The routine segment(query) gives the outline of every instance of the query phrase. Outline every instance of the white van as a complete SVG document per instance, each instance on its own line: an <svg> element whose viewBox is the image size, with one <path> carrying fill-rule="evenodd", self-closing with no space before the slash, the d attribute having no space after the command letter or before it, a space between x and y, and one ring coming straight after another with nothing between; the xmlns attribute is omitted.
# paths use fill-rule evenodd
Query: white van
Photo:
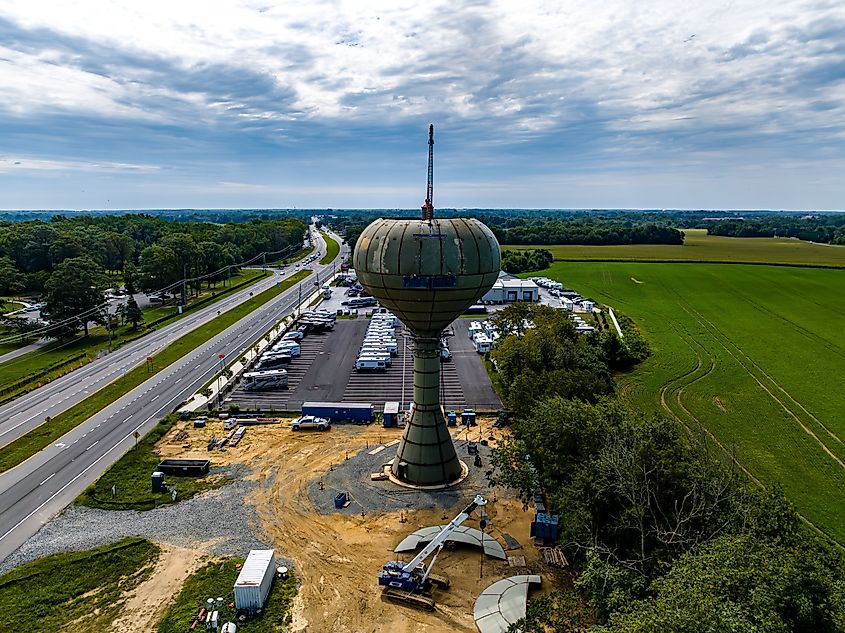
<svg viewBox="0 0 845 633"><path fill-rule="evenodd" d="M355 365L355 371L383 371L387 369L387 363L383 360L372 358L357 358Z"/></svg>

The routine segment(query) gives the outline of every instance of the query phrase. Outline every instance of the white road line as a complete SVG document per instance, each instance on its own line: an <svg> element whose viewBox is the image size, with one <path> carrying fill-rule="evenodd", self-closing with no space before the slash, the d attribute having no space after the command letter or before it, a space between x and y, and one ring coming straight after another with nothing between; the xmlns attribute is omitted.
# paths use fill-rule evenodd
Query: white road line
<svg viewBox="0 0 845 633"><path fill-rule="evenodd" d="M48 481L54 477L56 473L53 473L40 483L39 486L41 486L48 482Z"/></svg>
<svg viewBox="0 0 845 633"><path fill-rule="evenodd" d="M154 401L160 397L160 394L155 396L151 399L151 402Z"/></svg>
<svg viewBox="0 0 845 633"><path fill-rule="evenodd" d="M99 441L100 440L97 440L91 445L87 448L85 450L87 451L94 447Z"/></svg>

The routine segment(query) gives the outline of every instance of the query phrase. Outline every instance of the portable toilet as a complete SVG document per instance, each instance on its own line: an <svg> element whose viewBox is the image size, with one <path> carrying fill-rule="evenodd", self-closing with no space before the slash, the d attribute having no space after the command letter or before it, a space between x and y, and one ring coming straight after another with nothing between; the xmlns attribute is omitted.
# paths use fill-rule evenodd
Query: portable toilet
<svg viewBox="0 0 845 633"><path fill-rule="evenodd" d="M454 411L449 411L447 414L447 422L448 426L452 427L456 426L457 420L457 413Z"/></svg>
<svg viewBox="0 0 845 633"><path fill-rule="evenodd" d="M153 493L166 491L164 479L164 472L157 471L152 474L152 491Z"/></svg>
<svg viewBox="0 0 845 633"><path fill-rule="evenodd" d="M398 426L399 402L387 402L384 404L383 417L383 426L387 428Z"/></svg>

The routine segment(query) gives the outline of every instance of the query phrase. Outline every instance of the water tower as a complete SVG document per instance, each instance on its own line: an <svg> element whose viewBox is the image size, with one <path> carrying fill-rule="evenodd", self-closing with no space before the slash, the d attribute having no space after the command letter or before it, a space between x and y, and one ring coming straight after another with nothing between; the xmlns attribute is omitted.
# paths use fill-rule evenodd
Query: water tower
<svg viewBox="0 0 845 633"><path fill-rule="evenodd" d="M440 359L439 344L441 333L451 322L485 294L496 280L500 270L500 249L495 236L483 223L471 218L435 219L433 203L433 126L429 127L429 143L427 193L421 219L377 219L364 230L357 241L353 261L358 279L362 286L400 319L412 333L414 368L413 414L405 429L391 468L392 475L402 482L422 486L436 486L454 482L462 476L462 466L457 457L444 417L440 401Z"/></svg>

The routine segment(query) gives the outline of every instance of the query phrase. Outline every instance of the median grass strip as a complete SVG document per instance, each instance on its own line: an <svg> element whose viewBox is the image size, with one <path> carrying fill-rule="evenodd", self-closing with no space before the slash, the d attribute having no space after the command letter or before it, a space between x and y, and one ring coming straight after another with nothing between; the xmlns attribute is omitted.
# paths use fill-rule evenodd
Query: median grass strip
<svg viewBox="0 0 845 633"><path fill-rule="evenodd" d="M86 551L57 554L23 565L0 577L0 629L7 631L25 631L29 633L52 633L72 624L74 630L107 631L122 606L121 597L150 576L160 551L158 545L142 539L125 539L116 543Z"/></svg>
<svg viewBox="0 0 845 633"><path fill-rule="evenodd" d="M22 395L46 382L61 376L91 361L101 352L108 349L114 350L151 332L182 318L185 314L179 315L176 306L159 307L144 309L144 318L147 323L156 322L148 326L133 330L131 324L122 325L112 332L112 340L110 345L108 331L102 326L92 328L88 337L79 336L72 339L52 342L39 349L0 364L0 389L31 376L24 386L8 394L7 400ZM211 296L205 295L189 300L187 311L198 305L215 303L247 285L266 277L266 273L258 270L244 270L233 276L231 286ZM69 359L76 359L70 364L62 364Z"/></svg>
<svg viewBox="0 0 845 633"><path fill-rule="evenodd" d="M225 483L227 478L217 475L207 475L202 477L178 476L167 476L166 481L169 488L177 489L177 497L174 502L170 492L152 493L151 474L156 470L161 458L155 451L155 446L172 428L178 421L178 414L170 414L164 418L131 449L114 464L94 483L80 495L76 502L82 505L110 510L148 510L188 499L199 493L216 488Z"/></svg>
<svg viewBox="0 0 845 633"><path fill-rule="evenodd" d="M186 334L155 355L152 368L148 368L146 364L135 368L61 414L32 430L0 450L0 473L10 469L57 440L66 433L105 407L147 380L160 371L196 349L267 302L310 275L312 270L303 270L217 317Z"/></svg>
<svg viewBox="0 0 845 633"><path fill-rule="evenodd" d="M322 265L330 263L337 257L340 251L340 244L328 235L325 231L321 230L323 236L327 245L327 251L323 258L318 262Z"/></svg>
<svg viewBox="0 0 845 633"><path fill-rule="evenodd" d="M297 580L291 575L284 579L275 579L273 585L260 615L242 622L237 621L235 610L229 606L233 601L233 587L244 559L234 558L208 563L188 578L171 606L158 626L158 633L182 633L189 629L191 620L199 611L208 597L224 597L224 605L218 609L221 625L227 621L237 622L237 633L273 633L284 630L291 620L291 605L297 591Z"/></svg>

